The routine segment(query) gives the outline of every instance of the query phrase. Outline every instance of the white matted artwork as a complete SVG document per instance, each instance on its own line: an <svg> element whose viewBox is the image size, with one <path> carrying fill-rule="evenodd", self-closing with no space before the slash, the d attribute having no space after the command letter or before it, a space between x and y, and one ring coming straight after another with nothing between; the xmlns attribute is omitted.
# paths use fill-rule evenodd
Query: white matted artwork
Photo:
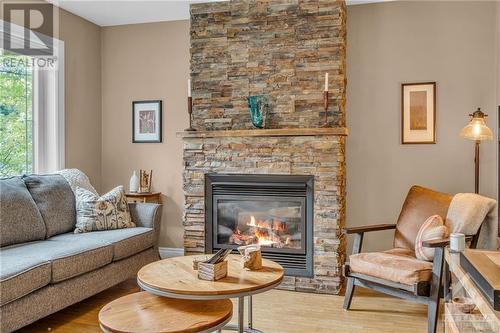
<svg viewBox="0 0 500 333"><path fill-rule="evenodd" d="M408 83L402 84L402 144L436 144L436 82L427 82L425 83Z"/></svg>
<svg viewBox="0 0 500 333"><path fill-rule="evenodd" d="M133 109L133 118L132 120L133 134L132 143L157 143L162 142L162 100L149 100L147 101L135 101L132 103Z"/></svg>

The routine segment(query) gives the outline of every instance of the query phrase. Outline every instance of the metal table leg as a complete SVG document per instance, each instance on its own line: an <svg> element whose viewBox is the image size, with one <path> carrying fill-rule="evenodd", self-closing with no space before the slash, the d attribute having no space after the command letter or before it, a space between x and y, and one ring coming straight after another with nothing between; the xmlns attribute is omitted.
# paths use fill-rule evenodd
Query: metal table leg
<svg viewBox="0 0 500 333"><path fill-rule="evenodd" d="M445 259L444 265L443 282L443 297L445 302L449 302L451 300L450 289L450 282L451 276L449 266Z"/></svg>
<svg viewBox="0 0 500 333"><path fill-rule="evenodd" d="M249 296L248 299L248 328L251 329L252 329L253 325L253 311L252 296Z"/></svg>
<svg viewBox="0 0 500 333"><path fill-rule="evenodd" d="M243 333L244 329L244 297L239 297L238 300L238 331L239 333Z"/></svg>
<svg viewBox="0 0 500 333"><path fill-rule="evenodd" d="M232 331L236 331L240 333L264 333L263 331L253 328L253 305L252 298L250 295L248 298L248 325L246 328L244 325L244 308L245 306L244 297L238 297L238 325L228 325L221 330L226 331L224 330Z"/></svg>

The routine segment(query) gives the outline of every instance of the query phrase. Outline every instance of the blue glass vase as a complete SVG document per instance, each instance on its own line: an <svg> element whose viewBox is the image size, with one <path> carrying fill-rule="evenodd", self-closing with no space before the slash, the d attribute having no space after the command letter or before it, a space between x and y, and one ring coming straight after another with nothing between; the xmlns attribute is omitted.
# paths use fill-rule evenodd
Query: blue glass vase
<svg viewBox="0 0 500 333"><path fill-rule="evenodd" d="M254 96L250 96L247 98L250 115L250 117L252 124L255 128L265 128L266 124L268 107L268 100L267 96L263 95L256 95Z"/></svg>

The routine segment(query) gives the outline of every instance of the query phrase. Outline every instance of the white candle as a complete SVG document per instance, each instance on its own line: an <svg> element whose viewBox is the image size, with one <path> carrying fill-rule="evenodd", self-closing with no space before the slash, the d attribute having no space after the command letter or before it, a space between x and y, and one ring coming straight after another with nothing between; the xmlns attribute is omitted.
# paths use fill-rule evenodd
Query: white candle
<svg viewBox="0 0 500 333"><path fill-rule="evenodd" d="M465 249L465 235L461 233L452 233L450 236L450 250L453 252L463 252Z"/></svg>
<svg viewBox="0 0 500 333"><path fill-rule="evenodd" d="M191 94L191 79L188 79L188 97L189 97L193 96Z"/></svg>
<svg viewBox="0 0 500 333"><path fill-rule="evenodd" d="M328 73L326 73L325 76L325 82L324 91L328 91Z"/></svg>

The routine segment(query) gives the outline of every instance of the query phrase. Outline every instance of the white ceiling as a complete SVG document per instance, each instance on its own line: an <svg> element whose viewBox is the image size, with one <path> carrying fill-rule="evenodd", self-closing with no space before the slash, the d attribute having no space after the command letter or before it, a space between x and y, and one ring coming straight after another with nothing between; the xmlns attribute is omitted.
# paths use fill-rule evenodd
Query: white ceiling
<svg viewBox="0 0 500 333"><path fill-rule="evenodd" d="M111 26L129 24L182 20L189 19L189 3L218 1L216 0L185 0L181 1L177 0L125 0L47 0L70 12L86 19L100 26ZM392 1L390 0L349 0L346 2L350 5L377 2Z"/></svg>

